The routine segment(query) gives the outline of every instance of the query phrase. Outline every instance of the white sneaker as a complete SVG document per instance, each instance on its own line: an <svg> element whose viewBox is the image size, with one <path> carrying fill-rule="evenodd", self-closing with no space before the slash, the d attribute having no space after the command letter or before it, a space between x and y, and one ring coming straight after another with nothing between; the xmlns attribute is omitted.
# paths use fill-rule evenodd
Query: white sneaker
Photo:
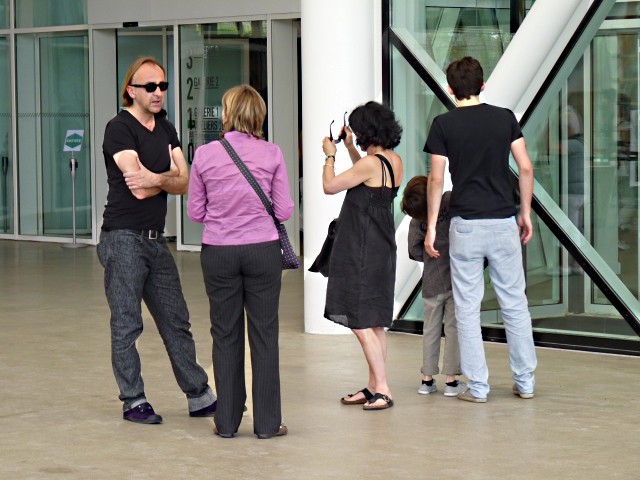
<svg viewBox="0 0 640 480"><path fill-rule="evenodd" d="M457 385L456 386L452 386L446 385L444 391L444 396L449 397L454 397L458 395L460 393L465 390L466 386L465 382L457 381Z"/></svg>
<svg viewBox="0 0 640 480"><path fill-rule="evenodd" d="M435 380L433 381L432 385L428 385L427 386L426 381L423 380L421 385L417 393L420 394L425 395L433 393L437 392L437 388Z"/></svg>
<svg viewBox="0 0 640 480"><path fill-rule="evenodd" d="M484 403L488 402L486 397L478 397L474 396L469 388L466 388L464 391L460 392L457 396L458 399L474 403Z"/></svg>
<svg viewBox="0 0 640 480"><path fill-rule="evenodd" d="M527 393L521 391L516 383L514 383L512 389L513 394L523 399L529 399L534 398L534 391Z"/></svg>

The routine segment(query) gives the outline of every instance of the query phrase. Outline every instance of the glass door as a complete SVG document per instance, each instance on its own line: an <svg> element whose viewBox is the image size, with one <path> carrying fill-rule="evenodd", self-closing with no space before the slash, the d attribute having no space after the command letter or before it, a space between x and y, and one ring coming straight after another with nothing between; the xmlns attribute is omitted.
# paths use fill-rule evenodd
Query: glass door
<svg viewBox="0 0 640 480"><path fill-rule="evenodd" d="M593 196L592 207L596 228L593 242L594 246L635 297L639 297L639 254L640 248L638 233L639 216L638 203L638 152L640 72L640 24L635 20L635 28L608 32L603 30L594 38L590 52L592 92L586 100L591 106L594 157L592 166L593 176ZM590 291L590 302L595 310L607 310L609 303L600 290L594 287Z"/></svg>
<svg viewBox="0 0 640 480"><path fill-rule="evenodd" d="M182 122L180 136L182 140L184 153L190 166L195 151L199 146L219 138L222 128L221 115L222 111L221 100L225 91L231 87L245 83L250 84L261 94L268 106L267 89L267 70L266 21L252 21L250 22L229 22L180 26L180 98ZM190 221L186 214L187 195L184 195L182 203L183 244L200 247L203 226ZM268 140L269 136L266 120L263 130Z"/></svg>
<svg viewBox="0 0 640 480"><path fill-rule="evenodd" d="M89 47L87 32L65 34L25 34L16 36L16 54L20 61L16 64L17 90L18 168L20 235L69 237L73 235L73 190L75 187L77 235L82 238L91 238L91 212L92 204L90 182L91 178L89 112ZM71 160L74 156L78 165L74 183L71 174Z"/></svg>
<svg viewBox="0 0 640 480"><path fill-rule="evenodd" d="M545 99L544 121L525 126L525 131L539 189L538 198L552 211L558 206L554 218L581 251L590 252L588 261L597 266L608 284L619 281L632 297L638 298L639 245L638 240L638 189L637 162L640 38L636 32L601 29L584 52L558 91ZM536 222L538 241L527 246L527 283L534 328L536 332L637 340L635 332L580 265L541 222Z"/></svg>
<svg viewBox="0 0 640 480"><path fill-rule="evenodd" d="M13 233L13 196L14 192L13 185L12 139L11 118L11 104L10 43L8 37L0 37L0 151L0 234L9 234Z"/></svg>
<svg viewBox="0 0 640 480"><path fill-rule="evenodd" d="M173 42L173 27L161 26L154 27L125 28L117 30L117 59L118 105L123 104L120 95L120 88L129 65L139 56L153 56L165 67L169 88L166 94L164 108L167 112L169 120L175 125L175 97L178 87L174 81ZM172 241L177 237L177 197L173 195L168 195L167 202L167 215L165 223L165 236Z"/></svg>
<svg viewBox="0 0 640 480"><path fill-rule="evenodd" d="M174 124L175 116L173 106L177 87L173 81L173 27L142 27L121 29L117 30L117 57L118 105L122 104L119 94L122 81L130 64L139 56L152 56L162 63L165 68L170 86L167 92L164 108L168 113L169 120Z"/></svg>

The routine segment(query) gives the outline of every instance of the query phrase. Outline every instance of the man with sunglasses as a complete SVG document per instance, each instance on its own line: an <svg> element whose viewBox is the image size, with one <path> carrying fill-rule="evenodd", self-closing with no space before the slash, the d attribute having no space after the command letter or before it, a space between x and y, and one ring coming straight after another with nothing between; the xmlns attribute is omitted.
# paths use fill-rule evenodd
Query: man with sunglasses
<svg viewBox="0 0 640 480"><path fill-rule="evenodd" d="M189 313L184 298L177 268L163 235L168 194L183 195L188 189L188 170L175 127L167 120L163 105L168 84L163 66L151 57L140 57L132 63L125 76L121 92L124 108L107 124L103 145L109 188L97 253L105 272L104 280L106 297L111 311L111 336L112 366L123 404L123 419L137 423L154 424L163 422L146 399L136 341L143 330L141 303L144 301L155 322L168 354L177 383L187 397L190 417L203 417L215 415L216 398L208 384L207 374L196 360L195 344L190 329Z"/></svg>

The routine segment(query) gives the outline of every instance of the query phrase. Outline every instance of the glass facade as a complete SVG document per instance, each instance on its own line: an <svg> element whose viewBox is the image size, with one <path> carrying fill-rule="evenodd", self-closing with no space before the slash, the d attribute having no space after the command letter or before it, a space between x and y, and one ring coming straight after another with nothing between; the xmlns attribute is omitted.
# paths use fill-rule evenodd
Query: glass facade
<svg viewBox="0 0 640 480"><path fill-rule="evenodd" d="M10 0L0 0L0 29L5 29L9 27L10 23Z"/></svg>
<svg viewBox="0 0 640 480"><path fill-rule="evenodd" d="M82 25L87 23L87 0L15 0L15 4L16 28L48 27L55 26Z"/></svg>
<svg viewBox="0 0 640 480"><path fill-rule="evenodd" d="M561 214L555 218L585 256L590 246L604 266L596 273L609 283L617 279L629 296L638 299L638 186L637 178L638 86L639 36L631 21L628 29L621 30L610 21L621 9L618 3L567 76L562 78L562 88L545 93L544 111L531 117L538 120L524 126L538 182L547 198L560 208ZM632 340L638 340L637 334L583 269L578 259L573 257L549 234L540 236L541 242L532 256L532 248L528 248L528 263L529 281L539 285L548 283L553 286L538 300L547 305L562 305L562 315L540 316L534 320L534 326L540 329ZM544 275L553 278L545 283ZM537 265L530 263L537 258Z"/></svg>
<svg viewBox="0 0 640 480"><path fill-rule="evenodd" d="M87 29L87 0L62 0L54 2L35 0L15 0L13 4L0 0L0 31L4 28L8 34L0 37L0 90L5 92L0 98L0 235L48 239L73 237L73 208L75 204L75 232L79 239L92 239L97 235L93 221L95 206L92 196L92 183L95 173L92 168L90 48L90 33ZM185 154L190 164L196 147L218 138L221 128L221 96L228 87L242 83L249 83L261 92L267 101L267 22L263 20L183 25L175 32L173 26L141 27L114 29L117 61L113 90L119 106L120 83L129 64L139 55L153 55L165 65L170 85L165 104L170 120L179 127ZM200 246L202 227L182 216L182 244ZM186 198L169 197L169 209L175 225L175 200L186 206ZM179 33L181 41L174 61L174 33ZM72 158L77 161L78 167L73 180L70 169ZM12 48L18 60L12 71ZM176 62L180 73L179 79L174 78ZM79 148L68 149L68 140ZM101 156L93 161L102 162Z"/></svg>
<svg viewBox="0 0 640 480"><path fill-rule="evenodd" d="M267 105L267 62L266 21L188 25L180 27L180 81L179 85L182 125L180 134L186 159L190 166L196 147L217 139L222 130L222 96L226 90L233 86L244 83L250 84L262 95ZM187 195L182 196L183 220L183 244L200 245L203 226L189 220L186 214ZM268 139L268 131L265 118L264 134Z"/></svg>
<svg viewBox="0 0 640 480"><path fill-rule="evenodd" d="M542 98L523 124L523 130L534 166L536 181L535 196L542 210L551 217L553 228L534 214L534 238L525 248L527 291L537 340L553 333L567 345L582 348L614 341L628 342L620 350L640 351L640 340L633 326L640 316L638 305L640 263L638 237L638 185L637 148L639 129L640 2L617 2L586 49L570 54L573 66L551 84L561 86L540 93ZM389 98L404 125L416 125L421 132L411 132L406 147L410 152L421 152L428 128L434 116L454 106L442 101L442 91L446 86L444 70L450 61L468 55L478 58L485 68L485 78L489 77L513 34L513 19L524 17L533 2L528 2L515 16L510 7L523 2L450 2L417 1L407 2L389 1L392 38L390 50L391 75ZM500 311L487 274L482 311L482 326L488 337L501 328ZM399 324L417 326L422 320L422 303L418 292L405 309ZM628 320L598 285L615 285L616 294L631 299L625 303L634 319ZM423 153L403 156L413 160L406 166L407 178L428 171L428 161ZM409 64L406 54L398 56L397 49L409 49L434 81L428 85L423 81L425 74Z"/></svg>
<svg viewBox="0 0 640 480"><path fill-rule="evenodd" d="M120 86L129 66L137 57L150 55L159 60L165 67L170 87L167 91L164 107L167 111L170 121L175 124L175 113L173 108L175 100L175 89L173 53L173 29L165 27L147 27L143 28L130 28L117 30L117 48L118 70L117 76Z"/></svg>
<svg viewBox="0 0 640 480"><path fill-rule="evenodd" d="M470 1L396 0L391 3L391 26L396 33L406 38L411 38L440 70L444 70L451 61L468 55L476 58L482 63L487 79L510 42L516 26L533 4L535 0L517 1L522 11L514 12L511 6L514 2L508 0L496 1Z"/></svg>
<svg viewBox="0 0 640 480"><path fill-rule="evenodd" d="M72 238L74 223L79 237L92 238L92 213L91 184L93 176L91 150L89 76L89 35L86 29L86 0L51 2L36 0L0 1L0 69L0 126L0 234L34 237ZM71 168L73 158L79 167L72 176ZM48 27L56 27L57 32L46 32ZM79 28L67 27L71 25L83 25ZM74 222L73 208L77 209Z"/></svg>
<svg viewBox="0 0 640 480"><path fill-rule="evenodd" d="M0 215L0 232L5 233L13 233L13 168L11 114L12 110L11 99L11 55L9 38L5 36L0 36L0 169L1 181L0 186L1 192L0 200L1 204Z"/></svg>
<svg viewBox="0 0 640 480"><path fill-rule="evenodd" d="M403 159L411 159L410 163L405 161L402 189L409 179L417 175L423 175L427 174L428 156L423 151L427 135L426 125L430 125L436 116L445 113L447 109L404 60L396 48L391 48L392 67L393 103L395 111L399 114L399 118L411 118L412 122L402 122L403 132L402 141L396 150ZM399 207L401 200L401 194L396 198L394 211L397 226L404 216Z"/></svg>
<svg viewBox="0 0 640 480"><path fill-rule="evenodd" d="M16 36L16 54L21 60L17 64L16 78L17 88L17 129L19 206L19 233L24 235L65 237L73 235L73 191L75 187L77 236L82 237L91 237L91 158L89 118L89 52L87 32L56 34L25 34ZM78 161L75 183L72 179L70 165L72 156ZM79 142L70 147L74 137Z"/></svg>

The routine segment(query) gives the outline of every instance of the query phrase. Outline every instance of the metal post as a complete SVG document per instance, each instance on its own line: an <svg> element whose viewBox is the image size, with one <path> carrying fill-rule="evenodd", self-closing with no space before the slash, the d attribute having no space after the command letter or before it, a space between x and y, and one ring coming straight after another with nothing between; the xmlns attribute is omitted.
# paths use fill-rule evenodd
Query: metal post
<svg viewBox="0 0 640 480"><path fill-rule="evenodd" d="M70 160L70 165L72 185L72 229L73 243L69 244L69 243L62 244L62 248L81 248L86 247L86 244L80 244L76 243L76 187L75 189L76 172L78 167L78 163L72 151L72 156Z"/></svg>

